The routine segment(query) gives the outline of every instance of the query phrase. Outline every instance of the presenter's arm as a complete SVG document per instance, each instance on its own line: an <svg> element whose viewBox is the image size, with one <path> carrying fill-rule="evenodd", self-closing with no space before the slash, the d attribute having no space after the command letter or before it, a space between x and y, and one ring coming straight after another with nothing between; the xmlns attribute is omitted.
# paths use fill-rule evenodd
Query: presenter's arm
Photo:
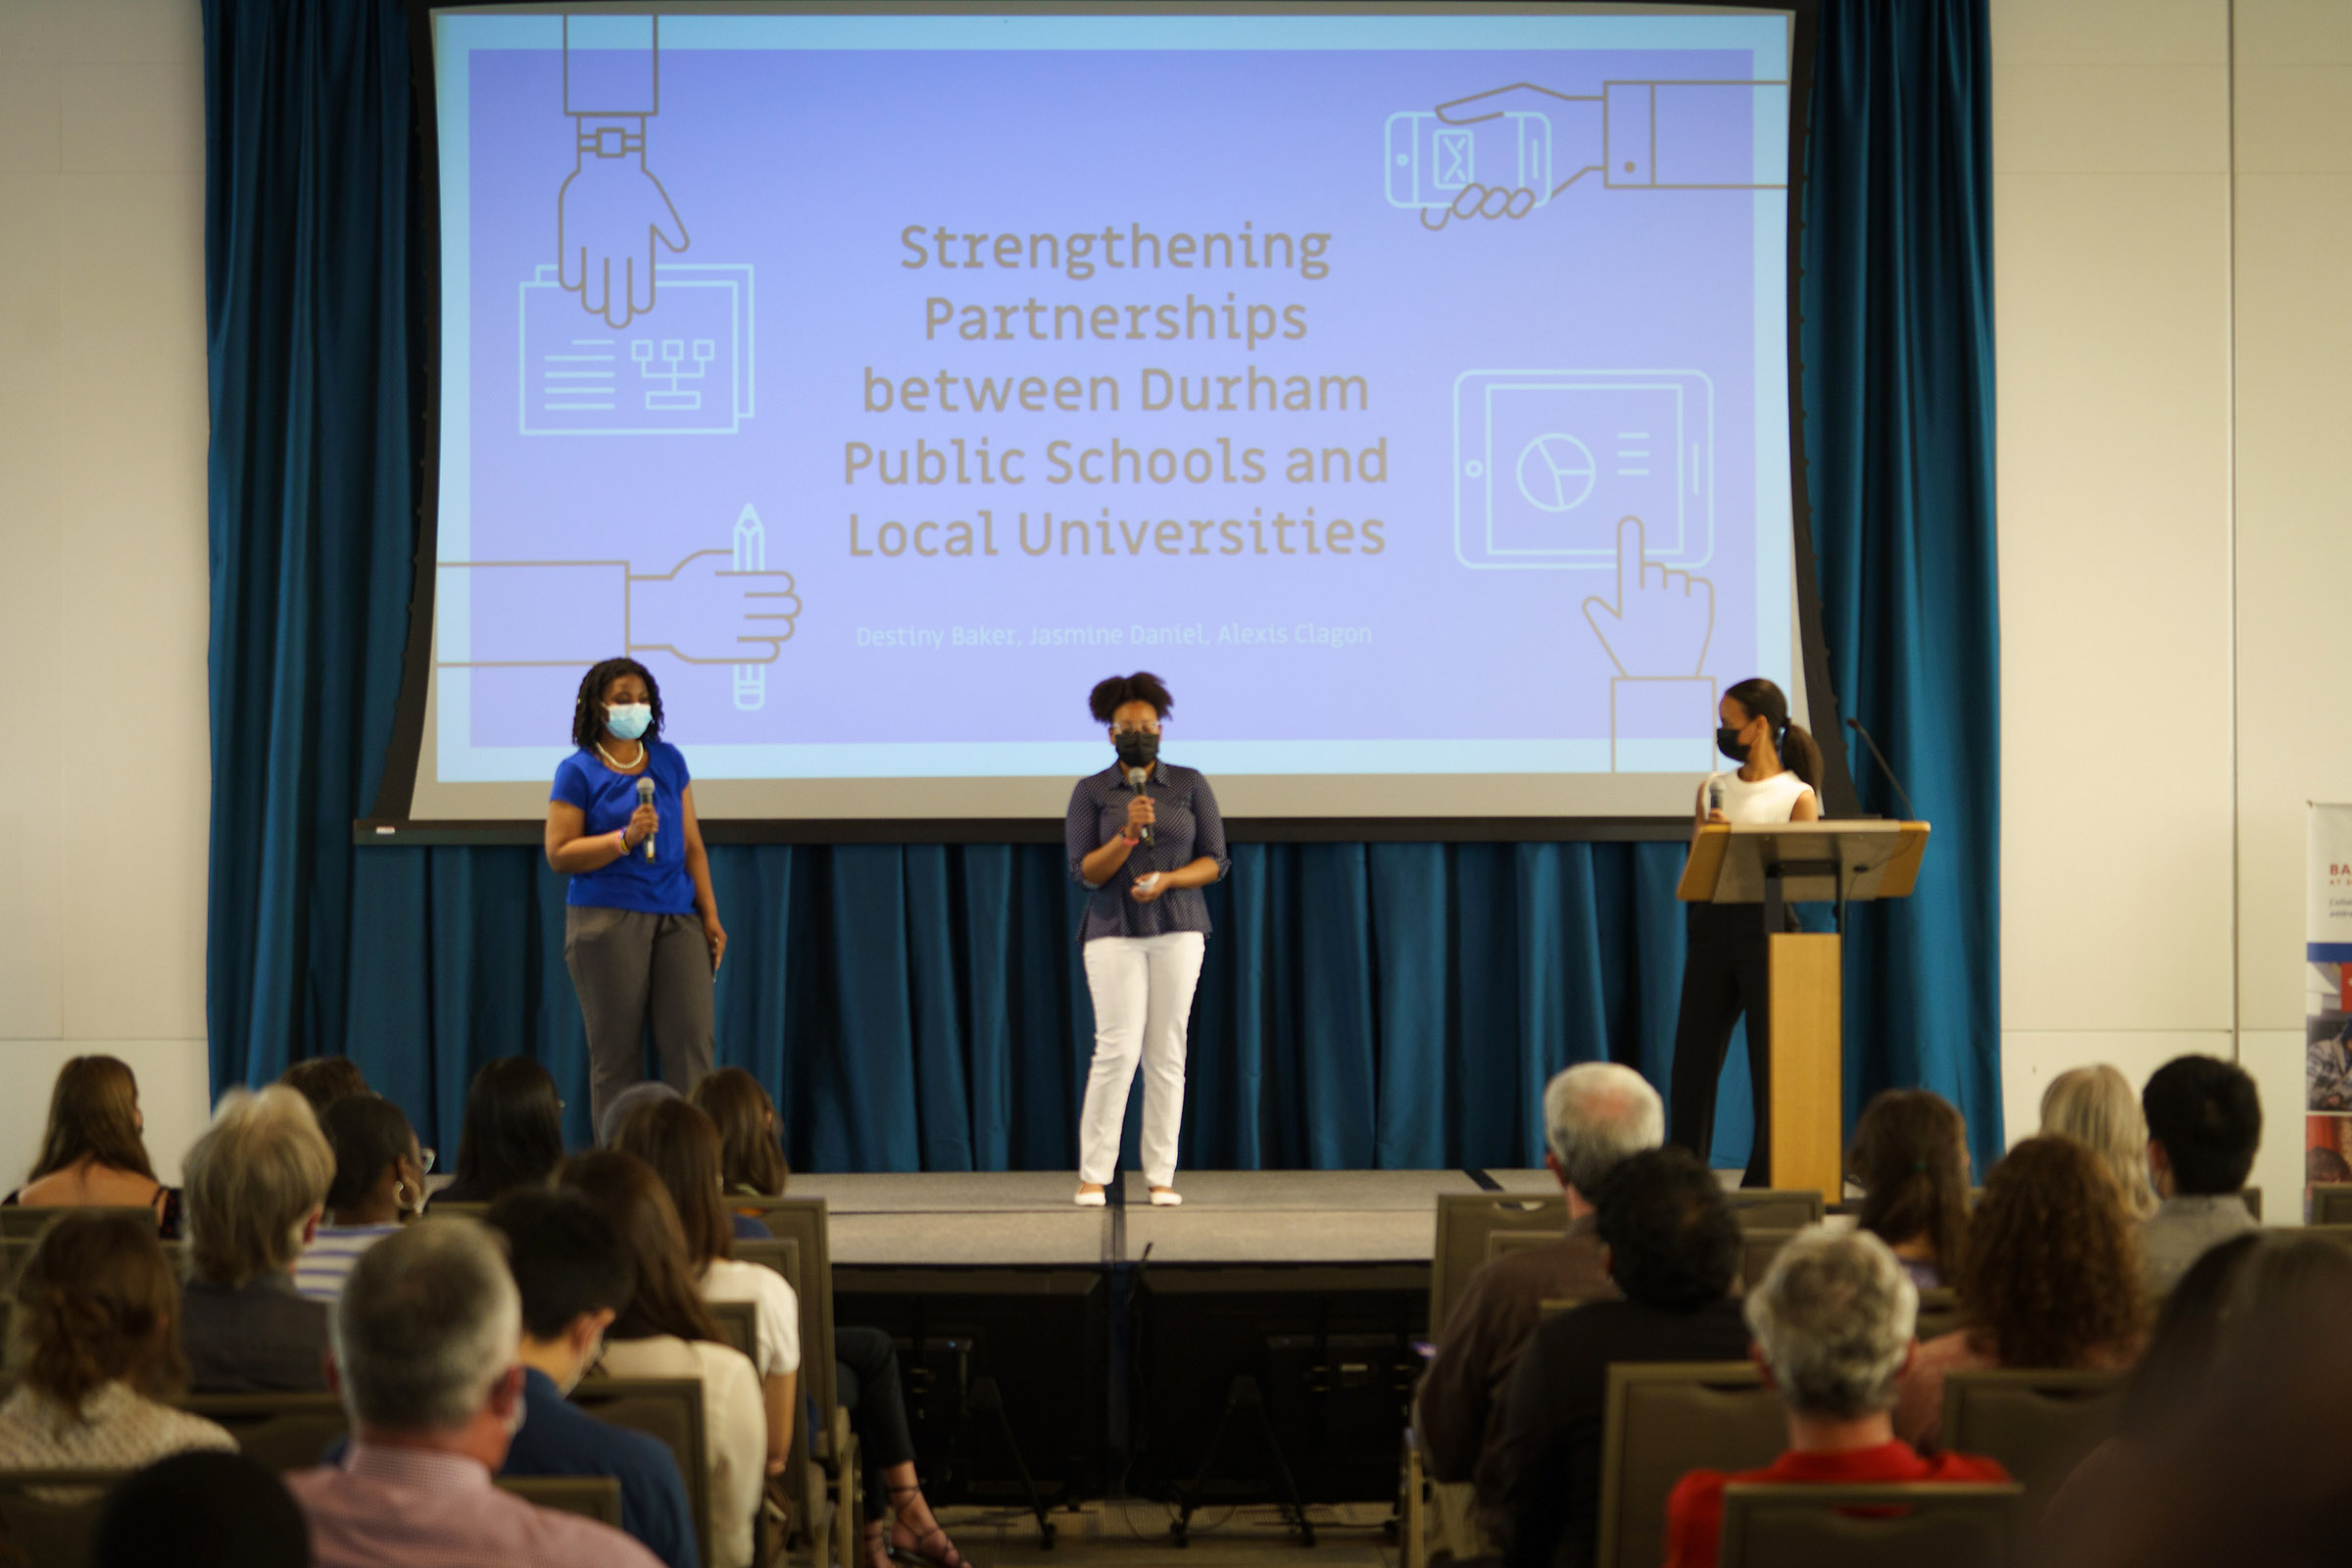
<svg viewBox="0 0 2352 1568"><path fill-rule="evenodd" d="M1230 859L1221 811L1205 779L1201 781L1192 801L1195 823L1194 843L1200 854L1188 863L1160 874L1148 889L1140 886L1130 888L1130 896L1140 903L1150 903L1173 889L1203 886L1222 878L1230 868Z"/></svg>
<svg viewBox="0 0 2352 1568"><path fill-rule="evenodd" d="M609 866L636 849L655 829L657 818L652 807L641 807L621 832L587 835L583 810L578 807L559 800L550 803L544 835L545 857L553 869L564 874L584 874Z"/></svg>
<svg viewBox="0 0 2352 1568"><path fill-rule="evenodd" d="M1065 847L1075 879L1090 889L1099 888L1119 870L1138 844L1139 828L1154 821L1152 802L1147 794L1131 798L1123 830L1101 844L1095 844L1096 813L1083 780L1075 789L1065 823Z"/></svg>
<svg viewBox="0 0 2352 1568"><path fill-rule="evenodd" d="M692 790L689 783L681 793L686 866L694 886L694 902L710 948L713 973L719 968L727 942L727 936L720 921L710 873L708 854L701 834Z"/></svg>

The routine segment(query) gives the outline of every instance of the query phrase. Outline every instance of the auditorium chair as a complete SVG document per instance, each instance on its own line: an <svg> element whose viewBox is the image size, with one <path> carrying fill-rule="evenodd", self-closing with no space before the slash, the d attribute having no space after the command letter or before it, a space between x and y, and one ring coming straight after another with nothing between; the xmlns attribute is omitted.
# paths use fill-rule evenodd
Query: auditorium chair
<svg viewBox="0 0 2352 1568"><path fill-rule="evenodd" d="M499 1477L495 1484L501 1489L540 1507L590 1518L618 1531L622 1526L622 1505L619 1480L612 1476L590 1477Z"/></svg>
<svg viewBox="0 0 2352 1568"><path fill-rule="evenodd" d="M2312 1226L2352 1226L2352 1183L2327 1183L2312 1185L2311 1222Z"/></svg>
<svg viewBox="0 0 2352 1568"><path fill-rule="evenodd" d="M1664 1559L1666 1503L1674 1487L1684 1475L1700 1467L1740 1472L1771 1464L1786 1448L1786 1426L1782 1402L1752 1362L1618 1364L1609 1366L1605 1405L1596 1568L1653 1568Z"/></svg>
<svg viewBox="0 0 2352 1568"><path fill-rule="evenodd" d="M125 1470L51 1470L0 1471L0 1537L32 1568L86 1568L92 1557L94 1532L105 1494L129 1472Z"/></svg>
<svg viewBox="0 0 2352 1568"><path fill-rule="evenodd" d="M2268 1229L2264 1234L2283 1241L2305 1238L2333 1242L2341 1245L2352 1246L2352 1223L2332 1222L2298 1226L2281 1226Z"/></svg>
<svg viewBox="0 0 2352 1568"><path fill-rule="evenodd" d="M483 1222L490 1206L489 1202L471 1201L454 1201L434 1200L428 1201L424 1216L428 1218L468 1218Z"/></svg>
<svg viewBox="0 0 2352 1568"><path fill-rule="evenodd" d="M1784 1229L1743 1229L1743 1250L1741 1276L1743 1292L1753 1292L1769 1270L1774 1259L1797 1232Z"/></svg>
<svg viewBox="0 0 2352 1568"><path fill-rule="evenodd" d="M2029 1518L2037 1518L2080 1460L2113 1433L2122 1405L2126 1374L2114 1371L1999 1369L1949 1372L1945 1380L1940 1439L1942 1449L1993 1458L2024 1488Z"/></svg>
<svg viewBox="0 0 2352 1568"><path fill-rule="evenodd" d="M138 1216L153 1226L157 1220L155 1209L144 1205L58 1205L33 1207L8 1205L0 1207L0 1238L17 1239L36 1239L49 1224L61 1215L70 1212L99 1216Z"/></svg>
<svg viewBox="0 0 2352 1568"><path fill-rule="evenodd" d="M1826 1213L1824 1195L1814 1190L1733 1189L1724 1194L1743 1231L1795 1231L1820 1222Z"/></svg>
<svg viewBox="0 0 2352 1568"><path fill-rule="evenodd" d="M1490 1257L1490 1238L1499 1232L1527 1232L1548 1239L1561 1235L1569 1225L1564 1193L1516 1195L1484 1192L1465 1194L1437 1195L1428 1335L1433 1343L1441 1341L1446 1318L1470 1278Z"/></svg>
<svg viewBox="0 0 2352 1568"><path fill-rule="evenodd" d="M714 1301L706 1302L716 1321L725 1343L758 1363L757 1345L757 1306L753 1301Z"/></svg>
<svg viewBox="0 0 2352 1568"><path fill-rule="evenodd" d="M1740 1483L1725 1488L1718 1562L1726 1568L2003 1568L2021 1532L2021 1487L1990 1483L1833 1485Z"/></svg>
<svg viewBox="0 0 2352 1568"><path fill-rule="evenodd" d="M775 1237L773 1241L738 1241L732 1249L737 1258L774 1268L792 1285L798 1301L802 1359L794 1435L785 1479L794 1509L794 1532L818 1564L830 1559L847 1568L858 1568L862 1507L856 1440L838 1396L827 1206L821 1198L760 1200L763 1219Z"/></svg>
<svg viewBox="0 0 2352 1568"><path fill-rule="evenodd" d="M714 1544L711 1529L710 1480L705 1427L703 1386L698 1378L613 1378L591 1373L577 1384L569 1396L575 1405L610 1424L650 1435L670 1448L687 1491L691 1512L707 1564L710 1562Z"/></svg>
<svg viewBox="0 0 2352 1568"><path fill-rule="evenodd" d="M1960 1326L1960 1309L1955 1291L1947 1287L1919 1291L1915 1338L1923 1343L1954 1331Z"/></svg>
<svg viewBox="0 0 2352 1568"><path fill-rule="evenodd" d="M185 1395L173 1401L177 1407L227 1428L244 1453L270 1469L281 1473L320 1465L328 1449L345 1439L349 1429L347 1412L336 1395L324 1393L275 1393L271 1394Z"/></svg>

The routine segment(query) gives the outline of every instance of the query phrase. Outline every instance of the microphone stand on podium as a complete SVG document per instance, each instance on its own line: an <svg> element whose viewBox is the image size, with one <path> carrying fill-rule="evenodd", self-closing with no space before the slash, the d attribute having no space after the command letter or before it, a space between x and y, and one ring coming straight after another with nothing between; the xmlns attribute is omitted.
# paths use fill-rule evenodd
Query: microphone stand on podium
<svg viewBox="0 0 2352 1568"><path fill-rule="evenodd" d="M1770 1103L1756 1107L1770 1129L1770 1187L1816 1191L1835 1203L1842 1194L1842 937L1848 904L1908 897L1915 887L1931 828L1923 821L1857 820L1752 824L1703 823L1695 837L1677 896L1686 903L1759 904L1768 941ZM1829 934L1787 932L1787 904L1830 901L1837 906L1837 932Z"/></svg>

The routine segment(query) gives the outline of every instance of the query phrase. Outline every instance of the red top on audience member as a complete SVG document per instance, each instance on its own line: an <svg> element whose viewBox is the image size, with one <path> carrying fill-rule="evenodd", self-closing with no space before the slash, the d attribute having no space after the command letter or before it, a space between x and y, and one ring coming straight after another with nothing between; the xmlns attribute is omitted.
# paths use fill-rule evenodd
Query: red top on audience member
<svg viewBox="0 0 2352 1568"><path fill-rule="evenodd" d="M1699 1469L1679 1481L1668 1502L1666 1568L1715 1568L1718 1558L1725 1486L1735 1483L1826 1484L2003 1483L2012 1478L1993 1460L1952 1452L1926 1458L1898 1439L1873 1447L1839 1452L1787 1452L1766 1468L1738 1473Z"/></svg>

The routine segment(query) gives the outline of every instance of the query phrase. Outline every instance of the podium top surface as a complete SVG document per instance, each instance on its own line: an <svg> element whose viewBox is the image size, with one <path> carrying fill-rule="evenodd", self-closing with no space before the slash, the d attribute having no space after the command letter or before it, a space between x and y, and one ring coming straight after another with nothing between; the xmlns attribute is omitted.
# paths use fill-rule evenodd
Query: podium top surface
<svg viewBox="0 0 2352 1568"><path fill-rule="evenodd" d="M1790 902L1868 901L1910 896L1915 886L1931 829L1929 823L1880 820L1826 820L1768 824L1703 824L1697 831L1677 896L1684 902L1730 904L1762 903L1768 872L1780 871L1784 898Z"/></svg>

